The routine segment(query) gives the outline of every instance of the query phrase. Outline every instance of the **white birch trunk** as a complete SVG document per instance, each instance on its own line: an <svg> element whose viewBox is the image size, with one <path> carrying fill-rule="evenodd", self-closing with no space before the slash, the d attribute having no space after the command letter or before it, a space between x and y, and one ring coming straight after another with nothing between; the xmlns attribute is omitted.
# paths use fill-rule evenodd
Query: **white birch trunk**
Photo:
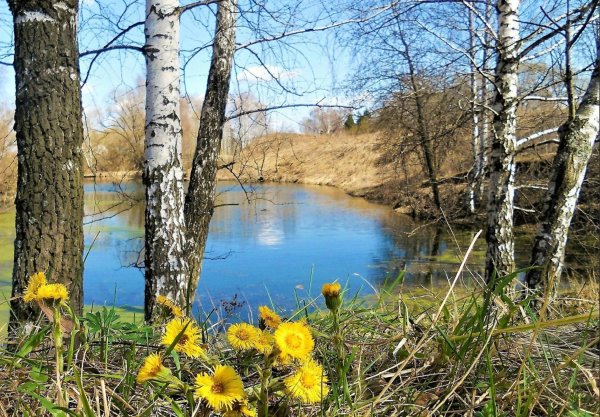
<svg viewBox="0 0 600 417"><path fill-rule="evenodd" d="M487 75L481 79L481 99L482 107L480 113L480 120L481 126L480 130L479 153L479 157L478 161L480 173L477 179L477 194L481 200L485 190L485 178L488 165L488 155L487 155L490 132L490 113L488 109L489 104L489 88L490 84L487 77L489 73L489 47L491 36L490 32L486 27L483 39L484 46L482 60L482 65L483 73ZM485 14L487 21L491 21L492 10L491 0L486 0L486 5Z"/></svg>
<svg viewBox="0 0 600 417"><path fill-rule="evenodd" d="M479 100L479 92L476 74L477 68L476 63L477 55L475 49L475 34L474 17L473 12L469 9L469 29L470 47L469 51L470 63L470 95L472 119L472 139L473 163L472 174L468 184L468 208L470 213L474 214L477 209L479 197L478 192L478 185L482 171L481 170L481 158L480 154L481 148L481 139L479 125L479 107L477 103Z"/></svg>
<svg viewBox="0 0 600 417"><path fill-rule="evenodd" d="M549 183L544 209L544 215L540 229L535 239L532 253L531 264L540 268L528 271L525 281L529 289L541 292L547 289L553 293L558 285L563 266L565 251L569 229L594 143L599 133L600 91L600 39L597 39L598 45L595 67L586 92L573 118L563 125L559 130L560 144L554 160L553 173Z"/></svg>
<svg viewBox="0 0 600 417"><path fill-rule="evenodd" d="M145 31L146 42L145 49L147 70L144 183L146 187L145 238L145 318L151 320L156 296L160 294L170 298L182 306L186 306L186 259L184 255L185 239L185 224L183 212L184 193L182 164L181 160L182 136L179 102L180 98L179 53L179 16L177 0L147 0Z"/></svg>
<svg viewBox="0 0 600 417"><path fill-rule="evenodd" d="M488 222L486 235L487 243L486 266L486 280L490 280L495 271L502 277L514 271L514 240L513 231L514 189L516 137L517 84L519 37L519 25L518 16L519 0L498 0L496 7L498 14L498 58L495 73L495 87L496 91L493 106L494 112L492 146L490 164L490 186L488 204Z"/></svg>

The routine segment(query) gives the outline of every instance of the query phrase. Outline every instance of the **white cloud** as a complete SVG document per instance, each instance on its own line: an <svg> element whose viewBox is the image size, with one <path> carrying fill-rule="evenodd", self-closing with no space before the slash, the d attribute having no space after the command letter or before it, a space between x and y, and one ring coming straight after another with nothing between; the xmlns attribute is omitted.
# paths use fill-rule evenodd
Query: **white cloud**
<svg viewBox="0 0 600 417"><path fill-rule="evenodd" d="M277 79L281 81L297 78L300 74L300 70L286 70L278 66L266 65L264 66L253 66L247 68L238 75L238 79L249 82L270 81Z"/></svg>

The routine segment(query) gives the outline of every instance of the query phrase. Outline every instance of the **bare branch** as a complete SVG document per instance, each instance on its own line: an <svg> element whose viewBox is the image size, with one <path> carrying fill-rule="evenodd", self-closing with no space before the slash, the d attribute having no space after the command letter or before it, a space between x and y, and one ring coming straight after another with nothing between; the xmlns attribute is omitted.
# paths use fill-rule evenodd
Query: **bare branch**
<svg viewBox="0 0 600 417"><path fill-rule="evenodd" d="M531 95L533 96L527 96L521 99L521 100L530 101L534 101L553 102L566 102L568 101L568 97L553 97L535 96Z"/></svg>
<svg viewBox="0 0 600 417"><path fill-rule="evenodd" d="M549 134L555 133L558 131L559 127L555 127L553 128L544 130L544 131L537 132L526 137L518 140L516 144L519 151L521 147L528 144L530 142L534 140Z"/></svg>
<svg viewBox="0 0 600 417"><path fill-rule="evenodd" d="M346 25L366 22L374 18L388 10L394 8L394 3L393 3L384 7L378 8L376 12L364 18L348 19L343 21L331 23L332 24L327 25L301 29L287 32L283 32L274 36L260 39L256 39L237 46L237 50L243 49L247 49L251 46L262 43L275 41L292 36L309 33L325 31L331 29L341 27Z"/></svg>
<svg viewBox="0 0 600 417"><path fill-rule="evenodd" d="M530 52L536 48L541 44L547 41L565 30L567 26L574 23L585 19L586 26L592 19L593 14L597 7L600 0L593 0L588 3L574 12L578 14L574 18L569 20L564 24L555 28L543 36L542 36L530 44L519 53L518 58L520 60L527 56Z"/></svg>
<svg viewBox="0 0 600 417"><path fill-rule="evenodd" d="M197 1L180 7L179 10L180 15L188 11L200 6L204 6L218 3L222 0L200 0L202 1Z"/></svg>
<svg viewBox="0 0 600 417"><path fill-rule="evenodd" d="M246 111L242 111L229 116L226 119L226 121L232 120L238 118L242 116L256 113L269 111L287 108L304 107L330 108L356 109L352 106L340 105L334 105L320 104L320 102L315 103L305 103L282 105L263 107Z"/></svg>

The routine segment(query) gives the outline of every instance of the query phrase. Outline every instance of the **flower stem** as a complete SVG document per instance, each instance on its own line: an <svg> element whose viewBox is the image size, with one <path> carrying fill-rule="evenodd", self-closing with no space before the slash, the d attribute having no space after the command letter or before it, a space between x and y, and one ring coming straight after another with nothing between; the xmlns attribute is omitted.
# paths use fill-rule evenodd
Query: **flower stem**
<svg viewBox="0 0 600 417"><path fill-rule="evenodd" d="M345 364L346 360L346 356L343 341L343 335L340 323L340 308L331 309L333 320L333 339L337 355L337 362L336 366L338 381L338 387L341 387L344 393L346 400L351 401L348 384Z"/></svg>
<svg viewBox="0 0 600 417"><path fill-rule="evenodd" d="M268 417L269 399L269 387L270 381L272 374L272 368L275 356L273 352L269 355L265 355L265 359L264 366L261 372L261 382L260 395L257 407L259 417Z"/></svg>
<svg viewBox="0 0 600 417"><path fill-rule="evenodd" d="M61 327L61 314L59 305L53 305L53 341L55 349L55 364L56 382L58 393L58 406L66 406L66 401L62 389L62 374L64 369L63 346L63 341Z"/></svg>

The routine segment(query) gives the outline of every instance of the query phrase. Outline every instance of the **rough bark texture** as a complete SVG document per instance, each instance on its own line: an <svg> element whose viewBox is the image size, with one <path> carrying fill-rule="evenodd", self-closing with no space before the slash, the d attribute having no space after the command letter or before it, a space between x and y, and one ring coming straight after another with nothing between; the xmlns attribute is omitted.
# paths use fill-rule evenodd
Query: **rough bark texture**
<svg viewBox="0 0 600 417"><path fill-rule="evenodd" d="M165 295L182 306L186 306L186 286L185 225L183 213L183 202L184 198L182 161L181 156L182 136L179 106L180 93L179 86L179 17L177 0L148 0L146 4L146 20L145 31L146 39L145 52L147 69L146 100L145 153L144 181L146 192L145 231L145 319L151 320L157 295Z"/></svg>
<svg viewBox="0 0 600 417"><path fill-rule="evenodd" d="M45 271L50 282L63 282L69 290L71 306L78 312L82 311L83 237L82 145L83 137L76 24L78 3L74 0L50 1L32 0L28 1L9 1L14 23L16 98L15 127L18 149L18 175L16 205L16 236L14 248L14 260L12 296L17 297L22 294L30 275L39 271ZM15 329L22 322L32 318L34 310L19 298L12 298L11 329Z"/></svg>
<svg viewBox="0 0 600 417"><path fill-rule="evenodd" d="M189 270L188 279L188 288L190 301L194 297L200 275L202 261L209 229L209 225L214 209L217 165L223 132L233 58L235 51L235 41L237 6L237 0L224 0L219 3L213 48L213 53L201 115L196 149L193 162L188 191L185 202L185 215L187 235L187 249Z"/></svg>
<svg viewBox="0 0 600 417"><path fill-rule="evenodd" d="M527 272L525 281L529 289L543 292L547 287L552 293L556 288L562 271L568 232L594 143L599 131L600 81L600 51L597 51L595 66L588 88L576 112L575 116L559 129L560 144L553 163L553 173L549 183L544 209L544 214L540 229L535 238L530 265L540 267Z"/></svg>
<svg viewBox="0 0 600 417"><path fill-rule="evenodd" d="M496 7L498 16L498 58L495 73L495 96L493 106L494 111L492 145L490 163L490 186L488 202L486 273L486 280L490 280L495 271L502 277L514 271L514 247L513 224L515 163L514 159L516 146L517 74L518 65L519 33L518 8L520 0L498 0Z"/></svg>

